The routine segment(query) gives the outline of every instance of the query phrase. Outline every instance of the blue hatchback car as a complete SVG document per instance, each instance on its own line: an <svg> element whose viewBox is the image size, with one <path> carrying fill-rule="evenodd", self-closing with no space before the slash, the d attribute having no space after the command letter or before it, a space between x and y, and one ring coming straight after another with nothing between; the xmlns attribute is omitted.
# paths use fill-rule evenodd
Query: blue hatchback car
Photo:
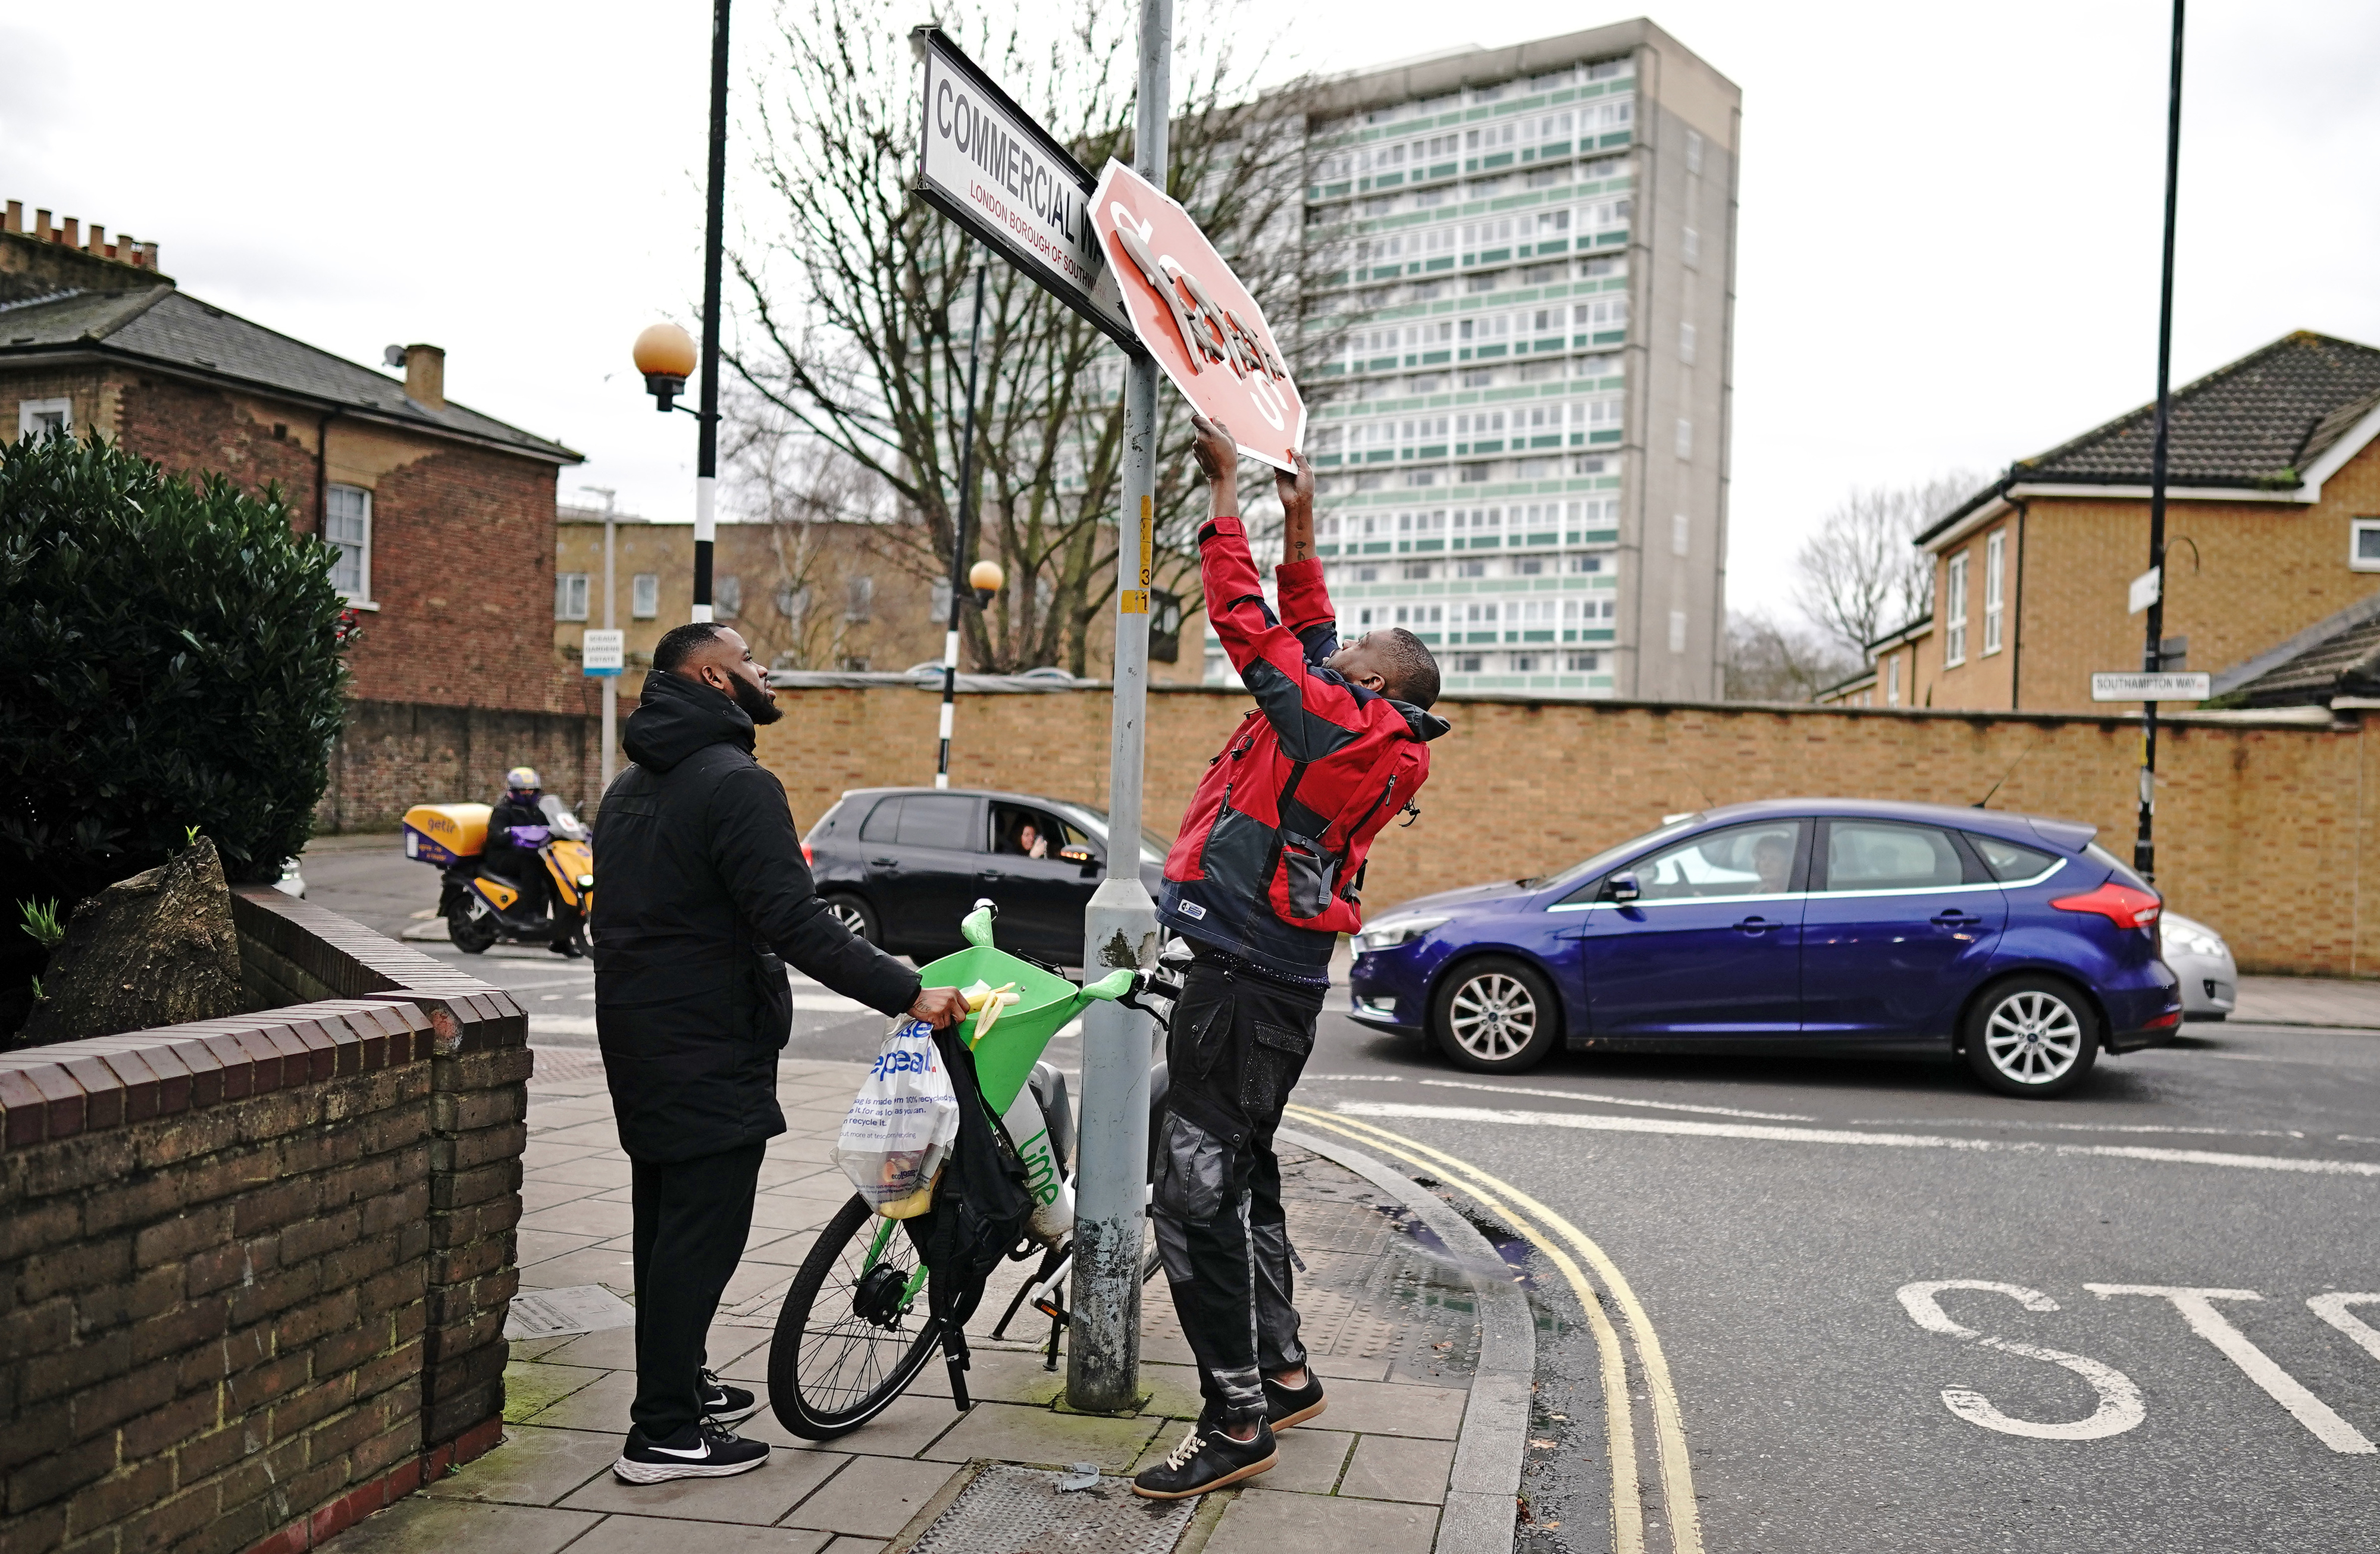
<svg viewBox="0 0 2380 1554"><path fill-rule="evenodd" d="M1755 802L1684 816L1555 875L1425 896L1379 914L1357 938L1352 981L1354 1018L1375 1028L1428 1036L1455 1065L1479 1073L1519 1073L1555 1050L1961 1055L1983 1084L2006 1094L2046 1098L2072 1088L2104 1052L2170 1042L2182 1016L2178 980L2159 956L2160 897L2078 823L1997 811L1904 803L1801 798Z"/></svg>

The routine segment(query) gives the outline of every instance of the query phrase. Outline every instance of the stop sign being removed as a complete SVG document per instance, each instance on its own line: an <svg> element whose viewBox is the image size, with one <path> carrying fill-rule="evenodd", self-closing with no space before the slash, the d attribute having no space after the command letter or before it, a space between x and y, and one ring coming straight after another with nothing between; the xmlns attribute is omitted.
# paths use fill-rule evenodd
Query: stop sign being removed
<svg viewBox="0 0 2380 1554"><path fill-rule="evenodd" d="M1229 427L1242 454L1279 468L1291 468L1305 431L1305 409L1262 310L1183 208L1130 168L1111 160L1090 200L1090 219L1142 344L1198 412Z"/></svg>

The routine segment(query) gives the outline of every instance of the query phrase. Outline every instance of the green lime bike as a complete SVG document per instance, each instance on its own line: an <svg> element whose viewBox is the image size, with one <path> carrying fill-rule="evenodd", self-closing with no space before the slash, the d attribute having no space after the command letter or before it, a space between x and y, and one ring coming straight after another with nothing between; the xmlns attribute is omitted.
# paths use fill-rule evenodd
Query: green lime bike
<svg viewBox="0 0 2380 1554"><path fill-rule="evenodd" d="M769 1354L770 1402L783 1427L805 1439L826 1440L851 1432L879 1414L907 1389L939 1347L949 1363L954 1406L967 1410L965 1322L943 1320L927 1298L931 1271L897 1220L884 1218L855 1192L821 1230L783 1298ZM958 1031L969 1046L986 1111L1023 1162L1037 1206L1032 1231L1007 1254L1014 1262L1041 1257L991 1332L1001 1338L1026 1304L1050 1322L1048 1354L1051 1366L1067 1317L1063 1299L1072 1265L1074 1118L1062 1074L1041 1058L1049 1041L1092 1001L1120 1001L1167 1022L1180 989L1180 961L1172 958L1151 973L1121 970L1080 987L1049 966L991 945L992 904L980 901L961 925L970 947L920 969L928 986L1014 985L1021 1002L1006 1007L982 1034L983 1014L970 1015ZM1151 1068L1151 1138L1166 1087L1162 1062ZM953 1305L971 1313L981 1293L980 1285ZM1152 1246L1143 1264L1144 1281L1160 1266Z"/></svg>

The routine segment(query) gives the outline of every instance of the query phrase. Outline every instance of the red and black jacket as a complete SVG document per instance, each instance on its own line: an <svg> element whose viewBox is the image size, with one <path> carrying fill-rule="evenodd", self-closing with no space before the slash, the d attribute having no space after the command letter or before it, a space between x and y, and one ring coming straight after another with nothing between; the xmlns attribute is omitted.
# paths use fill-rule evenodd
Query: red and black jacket
<svg viewBox="0 0 2380 1554"><path fill-rule="evenodd" d="M1281 618L1267 606L1240 519L1220 516L1201 528L1199 540L1208 618L1257 704L1208 766L1165 865L1159 917L1171 929L1279 974L1300 978L1326 977L1337 936L1362 927L1356 891L1373 837L1418 793L1429 771L1428 742L1448 731L1449 723L1422 710L1352 685L1322 662L1338 650L1335 619L1318 561L1293 563L1276 568Z"/></svg>

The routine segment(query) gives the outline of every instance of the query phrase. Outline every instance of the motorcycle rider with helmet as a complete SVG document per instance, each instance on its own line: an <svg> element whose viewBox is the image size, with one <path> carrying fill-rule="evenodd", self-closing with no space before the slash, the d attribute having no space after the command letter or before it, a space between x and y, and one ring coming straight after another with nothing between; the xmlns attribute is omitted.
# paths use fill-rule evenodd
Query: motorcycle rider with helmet
<svg viewBox="0 0 2380 1554"><path fill-rule="evenodd" d="M522 891L521 911L531 916L550 909L552 890L537 854L552 836L549 818L540 806L540 777L534 768L520 765L506 772L504 792L492 807L488 822L483 867L517 886ZM554 953L576 959L580 953L566 934L556 937L550 947Z"/></svg>

